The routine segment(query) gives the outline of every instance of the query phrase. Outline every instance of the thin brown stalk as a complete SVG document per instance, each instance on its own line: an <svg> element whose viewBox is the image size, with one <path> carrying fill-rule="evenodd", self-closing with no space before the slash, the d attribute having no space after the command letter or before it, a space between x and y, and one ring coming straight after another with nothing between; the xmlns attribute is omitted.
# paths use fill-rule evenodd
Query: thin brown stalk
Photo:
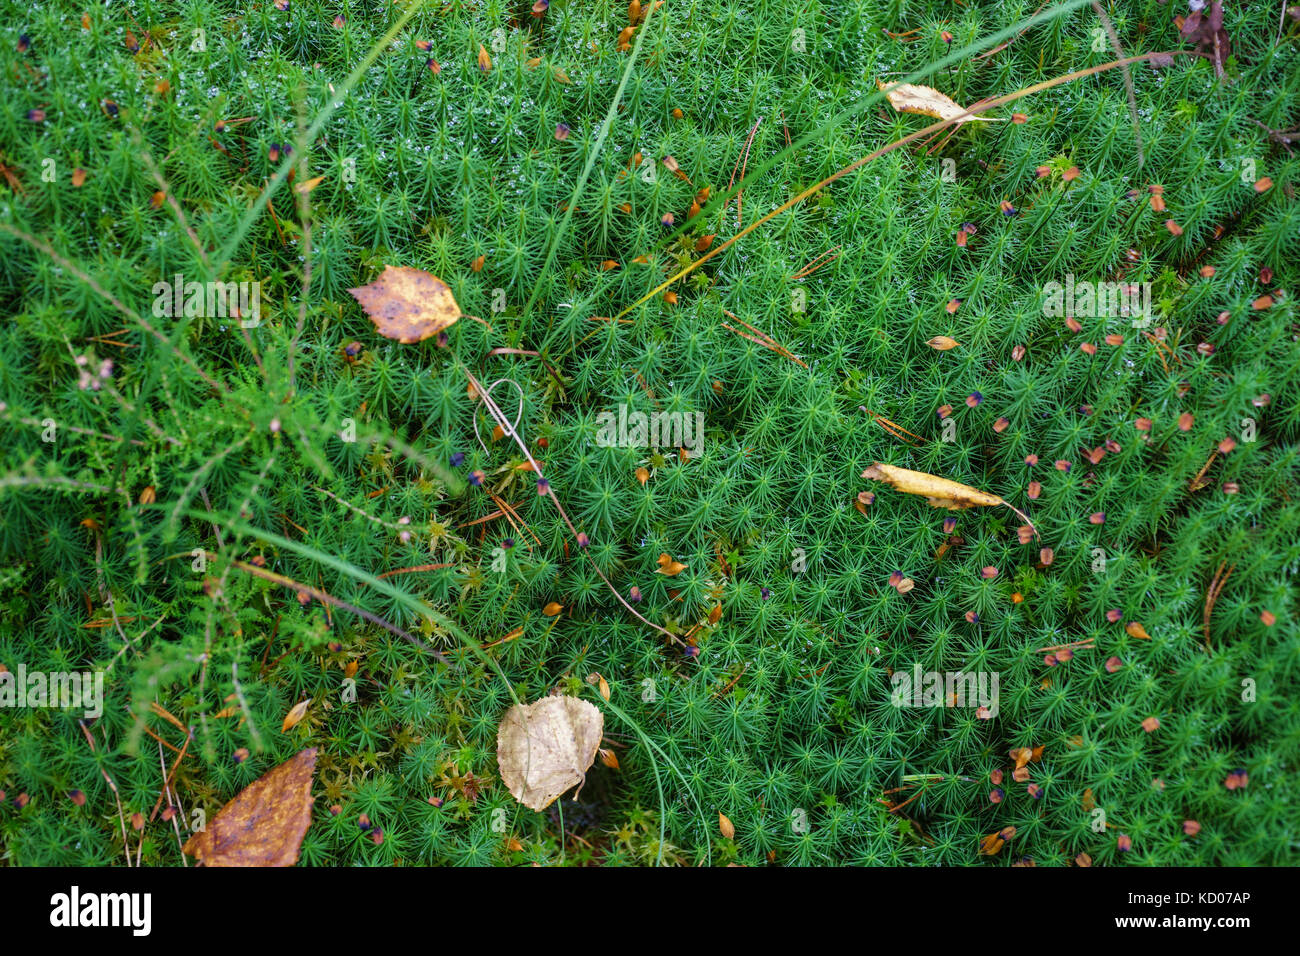
<svg viewBox="0 0 1300 956"><path fill-rule="evenodd" d="M505 434L511 437L532 465L535 474L543 478L543 468L533 457L526 444L520 437L514 427L491 397L489 392L467 367L462 367L463 372L478 396ZM633 608L584 549L579 550L618 601L634 616L648 626L679 644L684 644L677 636L650 621ZM545 496L556 510L576 540L578 532L556 496L555 489L550 488Z"/></svg>
<svg viewBox="0 0 1300 956"><path fill-rule="evenodd" d="M103 767L99 767L101 775L105 780L114 796L118 811L123 841L124 854L126 859L127 867L131 868L131 860L124 814L117 786L110 775ZM83 720L78 719L78 723L88 743L92 754L96 754L96 748L92 734Z"/></svg>
<svg viewBox="0 0 1300 956"><path fill-rule="evenodd" d="M956 123L973 114L974 110L968 109L955 116L935 122L870 153L803 191L714 248L656 287L619 313L615 318L620 318L647 302L768 221L877 158ZM1137 55L1063 75L984 102L977 107L982 112L995 107L1005 105L1037 92L1113 69L1154 58L1193 54L1189 51L1166 51Z"/></svg>

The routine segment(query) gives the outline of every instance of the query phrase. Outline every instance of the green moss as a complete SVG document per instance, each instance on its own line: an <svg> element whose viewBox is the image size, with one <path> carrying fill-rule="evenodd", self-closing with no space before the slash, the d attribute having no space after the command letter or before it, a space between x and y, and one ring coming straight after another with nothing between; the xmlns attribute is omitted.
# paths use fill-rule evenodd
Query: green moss
<svg viewBox="0 0 1300 956"><path fill-rule="evenodd" d="M126 814L150 814L184 737L151 703L194 730L173 780L188 825L304 746L318 746L315 819L301 850L307 865L560 863L1004 864L1016 860L1177 865L1293 862L1300 647L1294 579L1300 558L1296 159L1266 131L1292 126L1300 90L1293 27L1275 44L1276 10L1230 8L1233 54L1222 82L1204 58L1132 67L1146 164L1140 169L1118 70L1054 87L991 112L1026 123L967 123L934 155L918 144L888 153L744 237L675 285L676 305L645 294L796 194L929 121L864 103L880 77L899 78L1020 24L1036 6L698 4L656 10L605 136L601 132L629 58L615 47L625 12L555 1L540 21L515 6L189 3L142 2L129 18L60 2L6 10L0 35L0 161L10 173L0 205L0 389L4 474L0 487L0 661L12 671L105 670L105 704L87 742L75 710L0 708L0 841L11 864L115 864L124 858L111 775ZM580 796L537 815L518 806L496 777L496 727L507 706L559 687L602 705L617 770L598 760ZM1086 5L1028 31L990 58L959 57L926 81L965 105L1114 58L1092 48L1096 17ZM380 338L348 293L388 264L419 266L445 279L466 313L448 342L401 346ZM1022 543L1006 508L947 513L858 476L874 460L932 472L992 491L1030 513L1043 540ZM1040 307L1043 288L1066 278L1152 283L1153 324L1081 316L1078 334ZM261 283L260 326L204 315L183 323L153 312L155 282L210 277ZM890 675L922 671L998 674L998 713L893 706ZM600 446L600 415L620 409L704 415L699 451ZM585 552L468 392L465 367L493 390L589 546ZM1130 53L1180 48L1171 8L1143 0L1111 13ZM176 835L159 817L142 830L145 863L179 865ZM308 197L281 183L260 215L249 212L293 143L294 184L322 177ZM350 89L346 77L408 11L413 15ZM1011 749L1043 747L1028 781L1011 781ZM997 858L979 857L979 838L1011 825L1018 835ZM334 92L347 91L312 143L299 141ZM1229 575L1203 632L1206 592L1222 567ZM1038 649L1088 640L1053 667ZM286 733L280 721L307 696L309 716ZM646 617L675 641L628 614L601 576ZM688 566L674 578L656 573L663 552ZM757 342L746 323L781 344L800 364ZM613 688L606 706L586 680L595 672ZM836 257L804 278L791 279L830 249ZM692 197L708 186L704 213L688 220ZM938 334L962 343L943 353L924 344ZM368 614L321 604L307 586ZM393 628L449 656L452 670ZM498 499L466 481L479 468Z"/></svg>

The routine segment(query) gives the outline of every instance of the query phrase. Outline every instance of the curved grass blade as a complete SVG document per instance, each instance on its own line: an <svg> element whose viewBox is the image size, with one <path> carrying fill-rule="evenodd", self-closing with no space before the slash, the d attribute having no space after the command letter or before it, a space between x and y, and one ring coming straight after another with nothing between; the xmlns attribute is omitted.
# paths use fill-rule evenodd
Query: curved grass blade
<svg viewBox="0 0 1300 956"><path fill-rule="evenodd" d="M525 306L512 345L517 348L522 339L542 285L555 259L561 242L566 234L579 200L610 131L624 92L638 58L641 47L658 4L651 3L642 26L638 32L620 81L598 134L596 142L590 153L551 245L544 263Z"/></svg>

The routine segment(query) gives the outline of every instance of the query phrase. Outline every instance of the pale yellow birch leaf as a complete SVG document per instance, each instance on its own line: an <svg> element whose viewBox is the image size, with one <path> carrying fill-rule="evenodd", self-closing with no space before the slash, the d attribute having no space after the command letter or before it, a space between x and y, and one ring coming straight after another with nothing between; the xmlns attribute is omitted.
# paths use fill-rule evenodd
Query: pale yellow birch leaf
<svg viewBox="0 0 1300 956"><path fill-rule="evenodd" d="M999 122L1005 119L962 115L967 111L949 97L930 87L907 83L887 84L878 80L878 88L884 91L891 104L897 111L928 116L945 120L954 119L959 124L974 120Z"/></svg>
<svg viewBox="0 0 1300 956"><path fill-rule="evenodd" d="M569 789L584 782L586 773L594 761L601 741L604 720L602 712L590 703L571 696L557 695L543 698L530 705L513 705L503 717L498 729L498 763L502 780L515 798L525 806L536 811L543 810Z"/></svg>

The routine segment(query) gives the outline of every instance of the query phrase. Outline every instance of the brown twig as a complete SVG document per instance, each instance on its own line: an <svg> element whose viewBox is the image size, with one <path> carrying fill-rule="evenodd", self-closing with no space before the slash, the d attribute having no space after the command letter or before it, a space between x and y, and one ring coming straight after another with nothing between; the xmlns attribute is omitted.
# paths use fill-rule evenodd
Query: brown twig
<svg viewBox="0 0 1300 956"><path fill-rule="evenodd" d="M532 466L539 479L543 477L542 466L534 458L514 427L491 397L490 390L484 387L467 367L462 366L462 370L478 397L484 404L491 416L508 436L516 443ZM680 645L685 646L679 638L664 628L650 621L632 607L599 567L583 548L581 553L618 601L639 620ZM554 489L549 488L545 495L562 519L572 535L576 538L579 533L560 503Z"/></svg>
<svg viewBox="0 0 1300 956"><path fill-rule="evenodd" d="M99 767L100 772L113 793L117 806L123 839L124 853L128 868L132 867L131 862L124 814L117 786L110 775L103 767ZM93 736L83 720L78 719L78 723L88 743L92 754L96 754L96 749Z"/></svg>
<svg viewBox="0 0 1300 956"><path fill-rule="evenodd" d="M1210 622L1213 609L1219 597L1228 578L1235 569L1235 565L1228 567L1225 574L1226 561L1223 561L1213 577L1207 592L1203 616L1203 625L1205 648L1208 653L1210 645Z"/></svg>

